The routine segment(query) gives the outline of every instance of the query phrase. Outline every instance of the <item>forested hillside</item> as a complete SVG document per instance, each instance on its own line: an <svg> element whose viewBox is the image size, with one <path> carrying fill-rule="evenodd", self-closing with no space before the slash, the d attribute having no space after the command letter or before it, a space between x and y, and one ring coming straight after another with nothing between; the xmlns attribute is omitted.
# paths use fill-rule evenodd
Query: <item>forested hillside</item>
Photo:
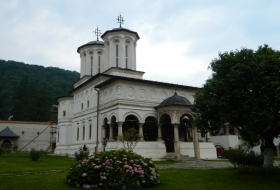
<svg viewBox="0 0 280 190"><path fill-rule="evenodd" d="M79 79L79 73L75 71L70 71L54 67L45 67L37 65L33 65L25 64L20 62L0 60L0 120L6 120L13 115L12 120L39 121L48 121L50 118L49 110L53 104L57 104L55 98L64 95L69 95L69 93L73 88L72 84Z"/></svg>

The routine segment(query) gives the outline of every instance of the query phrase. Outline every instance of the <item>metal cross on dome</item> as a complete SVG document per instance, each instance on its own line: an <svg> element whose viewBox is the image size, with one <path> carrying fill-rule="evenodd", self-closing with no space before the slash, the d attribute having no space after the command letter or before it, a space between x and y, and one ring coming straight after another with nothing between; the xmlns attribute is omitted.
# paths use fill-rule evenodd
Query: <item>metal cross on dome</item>
<svg viewBox="0 0 280 190"><path fill-rule="evenodd" d="M98 28L98 27L97 25L97 30L96 28L94 32L97 37L97 41L99 41L99 37L102 33L101 32Z"/></svg>
<svg viewBox="0 0 280 190"><path fill-rule="evenodd" d="M124 21L122 15L121 17L121 13L119 17L118 15L117 21L118 19L118 23L120 23L120 27L121 29L121 25L122 25Z"/></svg>

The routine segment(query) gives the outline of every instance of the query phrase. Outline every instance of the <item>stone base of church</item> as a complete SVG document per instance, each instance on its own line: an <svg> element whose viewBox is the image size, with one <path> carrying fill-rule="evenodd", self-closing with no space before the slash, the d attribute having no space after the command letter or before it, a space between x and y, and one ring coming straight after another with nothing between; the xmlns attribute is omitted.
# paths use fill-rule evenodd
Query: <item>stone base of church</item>
<svg viewBox="0 0 280 190"><path fill-rule="evenodd" d="M157 160L161 160L167 155L166 150L165 144L161 141L155 141L151 142L145 141L146 142L139 141L133 151L138 154L139 154L144 157L149 158L151 158L156 161ZM200 144L199 142L200 152L200 158L205 159L213 159L217 158L216 149L213 144L212 142L201 142ZM70 145L60 145L56 147L54 154L59 155L74 157L75 152L77 152L82 145L80 144L74 144ZM184 156L193 157L194 157L194 147L192 142L180 142L180 155ZM107 142L107 146L105 147L105 151L115 150L123 148L122 144L121 144L117 142ZM97 144L94 143L90 144L86 144L89 149L92 155L95 150L96 145ZM99 144L98 149L99 152L104 151L104 146L101 144Z"/></svg>
<svg viewBox="0 0 280 190"><path fill-rule="evenodd" d="M78 149L84 146L80 144L73 144L71 145L58 145L55 150L54 153L55 155L68 156L74 158L74 154L80 150ZM88 147L90 154L91 155L92 155L94 151L95 152L96 143L91 143L93 144L86 144L87 148ZM100 152L103 146L100 144L99 144L98 149Z"/></svg>
<svg viewBox="0 0 280 190"><path fill-rule="evenodd" d="M216 148L212 142L201 142L200 144L199 142L200 150L200 158L205 159L216 159L217 157Z"/></svg>
<svg viewBox="0 0 280 190"><path fill-rule="evenodd" d="M163 142L145 142L139 141L136 146L132 151L142 156L147 158L151 158L154 160L159 160L166 155L166 150L165 146ZM119 149L123 148L122 144L121 144L117 142L108 142L106 147L106 151Z"/></svg>
<svg viewBox="0 0 280 190"><path fill-rule="evenodd" d="M205 159L212 159L217 158L216 149L214 146L215 145L211 142L201 142L200 144L199 142L200 152L200 158ZM183 156L195 157L194 154L194 147L193 142L180 142L180 154Z"/></svg>

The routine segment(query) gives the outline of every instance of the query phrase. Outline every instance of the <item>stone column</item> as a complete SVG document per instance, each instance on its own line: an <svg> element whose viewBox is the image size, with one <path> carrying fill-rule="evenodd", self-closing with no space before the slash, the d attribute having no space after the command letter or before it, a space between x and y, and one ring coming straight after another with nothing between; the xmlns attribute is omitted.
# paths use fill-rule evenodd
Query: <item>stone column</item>
<svg viewBox="0 0 280 190"><path fill-rule="evenodd" d="M277 155L279 158L280 154L280 147L278 146L276 146Z"/></svg>
<svg viewBox="0 0 280 190"><path fill-rule="evenodd" d="M194 151L194 155L196 159L200 159L200 151L198 138L198 134L196 126L193 126L192 131L193 129L193 137Z"/></svg>
<svg viewBox="0 0 280 190"><path fill-rule="evenodd" d="M226 125L225 128L225 135L229 135L229 125Z"/></svg>
<svg viewBox="0 0 280 190"><path fill-rule="evenodd" d="M207 132L206 135L206 142L211 142L210 133L211 132Z"/></svg>
<svg viewBox="0 0 280 190"><path fill-rule="evenodd" d="M162 134L161 130L162 126L161 124L158 124L158 137L157 141L162 141Z"/></svg>
<svg viewBox="0 0 280 190"><path fill-rule="evenodd" d="M173 124L174 126L174 144L175 158L180 159L180 148L179 135L178 130L179 124Z"/></svg>
<svg viewBox="0 0 280 190"><path fill-rule="evenodd" d="M109 140L110 142L114 141L113 130L114 123L110 123L109 126L109 130L110 128L109 133Z"/></svg>
<svg viewBox="0 0 280 190"><path fill-rule="evenodd" d="M101 139L106 138L106 125L101 125L102 133L101 132L102 136L101 138L103 138Z"/></svg>
<svg viewBox="0 0 280 190"><path fill-rule="evenodd" d="M234 135L237 135L237 128L235 126L234 128L233 132L234 130Z"/></svg>
<svg viewBox="0 0 280 190"><path fill-rule="evenodd" d="M117 122L118 126L118 135L120 138L123 134L123 132L122 128L123 122Z"/></svg>
<svg viewBox="0 0 280 190"><path fill-rule="evenodd" d="M143 123L139 123L139 133L140 141L144 141L143 134Z"/></svg>

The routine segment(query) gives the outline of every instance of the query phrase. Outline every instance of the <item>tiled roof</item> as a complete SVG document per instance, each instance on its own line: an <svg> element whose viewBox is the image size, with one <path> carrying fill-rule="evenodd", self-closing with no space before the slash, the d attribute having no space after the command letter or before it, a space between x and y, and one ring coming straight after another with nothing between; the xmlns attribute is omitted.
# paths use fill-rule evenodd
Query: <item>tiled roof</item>
<svg viewBox="0 0 280 190"><path fill-rule="evenodd" d="M0 132L0 137L18 137L20 136L16 134L8 127L5 128L5 129Z"/></svg>

